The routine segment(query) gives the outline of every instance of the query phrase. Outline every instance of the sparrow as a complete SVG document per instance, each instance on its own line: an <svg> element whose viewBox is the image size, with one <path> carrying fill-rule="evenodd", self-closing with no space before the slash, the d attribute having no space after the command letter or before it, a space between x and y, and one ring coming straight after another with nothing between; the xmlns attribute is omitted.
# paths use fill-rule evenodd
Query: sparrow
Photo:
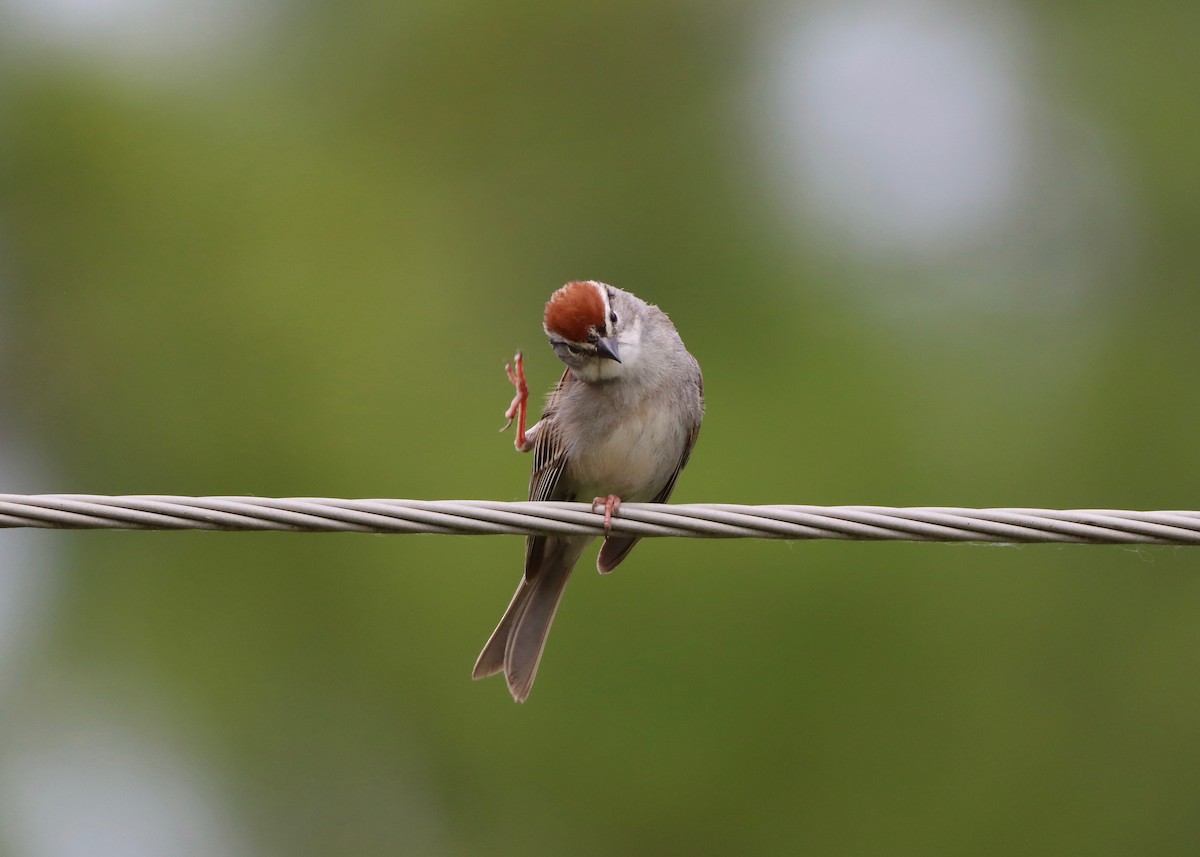
<svg viewBox="0 0 1200 857"><path fill-rule="evenodd" d="M618 567L640 539L607 534L622 501L667 502L696 442L704 410L702 374L697 360L689 353L669 317L657 307L611 285L591 280L569 282L553 293L545 307L543 328L553 352L567 366L538 423L526 430L527 385L520 351L505 369L517 392L505 415L509 426L517 419L515 446L519 452L534 452L528 499L536 501L574 501L592 498L593 511L603 508L606 535L596 563L603 575ZM570 574L593 536L527 536L524 574L509 605L474 666L472 678L479 679L503 672L514 701L525 702L534 682L547 637Z"/></svg>

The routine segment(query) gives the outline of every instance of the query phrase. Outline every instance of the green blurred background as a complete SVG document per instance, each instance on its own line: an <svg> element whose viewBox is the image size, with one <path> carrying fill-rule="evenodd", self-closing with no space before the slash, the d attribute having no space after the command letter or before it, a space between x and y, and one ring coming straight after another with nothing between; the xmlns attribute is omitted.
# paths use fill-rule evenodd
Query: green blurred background
<svg viewBox="0 0 1200 857"><path fill-rule="evenodd" d="M1200 114L1195 3L612 2L240 2L236 0L1 0L0 18L0 474L5 491L523 499L529 464L497 430L510 395L501 365L523 347L533 388L549 388L560 372L540 332L541 303L568 278L602 278L666 308L704 368L709 414L676 501L1197 509ZM1200 838L1200 553L1195 550L650 540L613 577L598 578L589 555L569 591L529 704L514 706L500 681L470 682L469 670L521 573L519 538L11 531L0 536L0 855L95 855L1195 854Z"/></svg>

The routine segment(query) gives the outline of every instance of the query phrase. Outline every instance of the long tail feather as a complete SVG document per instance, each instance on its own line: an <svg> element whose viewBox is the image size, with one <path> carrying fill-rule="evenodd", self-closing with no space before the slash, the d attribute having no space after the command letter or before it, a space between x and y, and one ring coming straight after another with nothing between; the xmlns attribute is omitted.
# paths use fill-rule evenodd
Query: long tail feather
<svg viewBox="0 0 1200 857"><path fill-rule="evenodd" d="M532 586L522 577L515 593L502 618L482 650L473 669L472 678L476 680L491 676L503 671L504 667L505 651L509 635L514 624L524 610L528 598L532 591Z"/></svg>
<svg viewBox="0 0 1200 857"><path fill-rule="evenodd" d="M545 568L532 585L524 607L508 637L505 653L505 676L509 690L516 702L523 702L529 696L552 624L574 564L574 560L568 565L555 565Z"/></svg>
<svg viewBox="0 0 1200 857"><path fill-rule="evenodd" d="M540 565L532 576L523 576L516 592L498 625L481 652L472 674L475 679L483 678L503 671L511 694L516 701L524 702L531 690L550 629L570 575L590 538L547 538Z"/></svg>

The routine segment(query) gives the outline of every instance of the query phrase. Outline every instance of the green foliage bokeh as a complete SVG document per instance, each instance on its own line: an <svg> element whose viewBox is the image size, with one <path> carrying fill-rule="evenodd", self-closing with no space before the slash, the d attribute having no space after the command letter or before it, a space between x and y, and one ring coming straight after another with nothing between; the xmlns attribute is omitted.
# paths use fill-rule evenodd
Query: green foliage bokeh
<svg viewBox="0 0 1200 857"><path fill-rule="evenodd" d="M1087 302L1034 314L969 312L894 324L843 297L838 282L876 278L902 291L916 274L904 266L859 267L809 234L791 235L779 205L751 176L757 4L596 4L298 4L223 64L168 85L62 54L11 55L1 62L0 218L6 287L4 366L7 415L47 462L52 480L9 491L523 499L529 463L496 430L509 395L501 364L522 347L533 387L550 387L559 371L540 334L541 302L567 278L603 278L665 307L704 366L709 415L677 501L1196 508L1196 221L1200 214L1194 60L1166 6L1114 14L1086 8L1024 9L1049 61L1037 71L1119 140L1138 247ZM531 702L516 707L498 681L471 683L469 667L517 582L519 539L184 533L40 534L62 544L54 610L23 678L25 709L59 704L47 687L97 675L91 696L148 712L208 766L236 823L265 854L1188 854L1198 838L1200 555L1177 549L647 541L614 576L598 579L586 558L565 599Z"/></svg>

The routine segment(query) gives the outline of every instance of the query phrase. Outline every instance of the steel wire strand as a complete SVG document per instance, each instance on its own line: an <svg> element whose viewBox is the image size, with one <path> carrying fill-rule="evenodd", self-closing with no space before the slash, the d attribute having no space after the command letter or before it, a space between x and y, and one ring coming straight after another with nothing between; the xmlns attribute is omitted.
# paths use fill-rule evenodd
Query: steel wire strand
<svg viewBox="0 0 1200 857"><path fill-rule="evenodd" d="M602 516L585 503L316 498L296 497L44 494L0 494L0 528L122 529L460 534L464 535L604 535ZM1200 511L1067 510L1002 508L698 504L654 504L625 502L612 522L612 534L651 537L883 540L966 542L1200 545Z"/></svg>

